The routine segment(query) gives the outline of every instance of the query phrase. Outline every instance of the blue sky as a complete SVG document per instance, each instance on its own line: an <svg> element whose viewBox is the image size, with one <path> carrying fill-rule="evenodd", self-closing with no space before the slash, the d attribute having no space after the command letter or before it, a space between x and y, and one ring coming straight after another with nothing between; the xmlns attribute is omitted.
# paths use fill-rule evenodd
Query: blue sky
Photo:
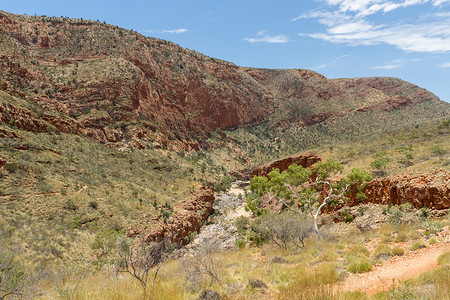
<svg viewBox="0 0 450 300"><path fill-rule="evenodd" d="M67 1L43 0L0 0L0 9L11 12L52 16L64 16L96 20L134 30L148 36L165 39L216 58L227 60L242 66L276 68L303 68L315 70L329 78L379 76L393 76L409 81L431 91L445 101L450 102L450 0L280 0L276 1L258 0L229 0L225 1L213 0L140 1L90 0Z"/></svg>

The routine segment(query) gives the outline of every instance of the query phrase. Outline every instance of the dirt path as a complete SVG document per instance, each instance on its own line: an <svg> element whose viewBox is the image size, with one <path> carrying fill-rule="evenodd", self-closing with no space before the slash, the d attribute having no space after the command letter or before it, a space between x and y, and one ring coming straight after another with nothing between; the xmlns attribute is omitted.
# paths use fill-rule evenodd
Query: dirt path
<svg viewBox="0 0 450 300"><path fill-rule="evenodd" d="M428 271L437 267L437 258L444 253L450 251L450 242L443 242L419 250L407 252L404 256L398 257L394 257L384 262L382 265L375 267L373 271L362 274L352 274L343 282L342 290L360 290L366 292L368 296L375 294L376 292L388 290L392 286L393 282L403 281L419 275L424 272Z"/></svg>

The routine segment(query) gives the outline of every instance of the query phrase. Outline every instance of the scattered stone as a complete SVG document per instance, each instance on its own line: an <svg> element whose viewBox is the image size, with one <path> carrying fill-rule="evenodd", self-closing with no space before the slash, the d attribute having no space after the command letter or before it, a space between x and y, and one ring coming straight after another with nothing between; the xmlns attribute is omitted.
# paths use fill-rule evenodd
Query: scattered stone
<svg viewBox="0 0 450 300"><path fill-rule="evenodd" d="M249 279L249 284L252 289L268 289L268 288L267 284L263 281L259 279Z"/></svg>
<svg viewBox="0 0 450 300"><path fill-rule="evenodd" d="M281 258L282 257L275 256L272 260L271 262L275 264L281 264L288 263L285 259Z"/></svg>
<svg viewBox="0 0 450 300"><path fill-rule="evenodd" d="M219 300L221 299L220 295L216 292L211 290L203 290L198 299L199 300Z"/></svg>

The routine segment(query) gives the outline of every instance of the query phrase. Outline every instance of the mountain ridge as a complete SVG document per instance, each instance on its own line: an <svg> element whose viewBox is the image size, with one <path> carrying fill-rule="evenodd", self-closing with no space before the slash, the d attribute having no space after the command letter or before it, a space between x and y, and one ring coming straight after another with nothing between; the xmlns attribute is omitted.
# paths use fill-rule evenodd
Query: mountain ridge
<svg viewBox="0 0 450 300"><path fill-rule="evenodd" d="M228 130L270 122L274 136L277 130L298 130L318 123L323 124L367 112L379 115L393 115L390 111L429 104L430 109L423 108L423 119L450 114L450 104L441 101L430 92L399 79L388 77L376 77L345 79L329 79L313 71L301 69L262 69L242 67L183 48L173 43L143 36L136 32L93 21L52 17L23 16L0 12L1 68L0 86L2 91L14 97L26 100L37 114L34 123L42 123L45 128L53 126L60 130L87 135L101 142L116 145L132 145L140 149L149 144L176 150L181 149L189 151L211 146L206 139L217 130ZM2 108L2 123L14 122L16 126L26 129L12 114L4 114L8 109Z"/></svg>

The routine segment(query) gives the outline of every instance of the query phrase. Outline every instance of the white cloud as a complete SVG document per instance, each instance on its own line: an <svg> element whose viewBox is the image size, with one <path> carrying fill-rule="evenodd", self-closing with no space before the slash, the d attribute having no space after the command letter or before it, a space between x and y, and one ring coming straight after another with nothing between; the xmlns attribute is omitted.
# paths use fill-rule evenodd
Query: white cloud
<svg viewBox="0 0 450 300"><path fill-rule="evenodd" d="M180 34L184 33L188 31L189 30L185 28L182 28L178 29L166 30L166 29L161 32L165 33L176 34Z"/></svg>
<svg viewBox="0 0 450 300"><path fill-rule="evenodd" d="M438 6L439 6L446 3L450 3L450 0L433 0L433 5Z"/></svg>
<svg viewBox="0 0 450 300"><path fill-rule="evenodd" d="M400 68L400 66L399 65L387 64L389 65L385 65L377 66L373 67L373 69L381 69L388 70Z"/></svg>
<svg viewBox="0 0 450 300"><path fill-rule="evenodd" d="M258 37L248 38L250 37L245 38L245 40L251 43L275 43L277 44L290 42L287 36L283 34L274 35L270 35L265 31L259 31L256 36Z"/></svg>
<svg viewBox="0 0 450 300"><path fill-rule="evenodd" d="M448 63L443 63L439 65L439 67L444 68L450 68L450 62L446 62Z"/></svg>
<svg viewBox="0 0 450 300"><path fill-rule="evenodd" d="M450 51L450 20L445 23L438 22L412 25L412 24L392 26L388 28L378 28L374 27L361 31L333 34L334 28L328 29L328 34L321 33L311 34L308 36L318 39L320 39L335 43L344 43L352 45L365 45L388 44L408 52L445 52Z"/></svg>
<svg viewBox="0 0 450 300"><path fill-rule="evenodd" d="M165 33L174 34L181 34L189 31L188 29L184 28L179 28L181 29L166 30L168 29L160 30L153 30L151 29L143 30L140 32L148 33L161 34Z"/></svg>
<svg viewBox="0 0 450 300"><path fill-rule="evenodd" d="M373 26L364 22L349 22L351 23L347 23L335 26L328 29L328 33L333 34L348 34L358 32L364 32L373 29Z"/></svg>
<svg viewBox="0 0 450 300"><path fill-rule="evenodd" d="M318 32L311 34L306 34L306 36L331 42L352 45L367 45L386 44L391 45L408 52L450 52L450 23L449 12L439 12L432 15L431 18L423 19L416 18L416 22L408 24L405 20L397 20L397 23L378 24L368 20L367 16L375 13L388 12L400 8L427 3L431 3L436 6L449 2L450 0L405 0L394 3L388 0L322 0L331 6L338 6L338 10L330 11L321 11L311 12L292 19L294 21L310 18L317 19L319 23L326 26L326 32Z"/></svg>
<svg viewBox="0 0 450 300"><path fill-rule="evenodd" d="M450 3L450 0L405 0L401 1L383 0L321 0L331 6L338 6L339 11L347 13L349 12L354 13L359 17L371 15L382 11L386 13L392 11L396 9L420 4L431 3L435 6L440 6L447 3Z"/></svg>

